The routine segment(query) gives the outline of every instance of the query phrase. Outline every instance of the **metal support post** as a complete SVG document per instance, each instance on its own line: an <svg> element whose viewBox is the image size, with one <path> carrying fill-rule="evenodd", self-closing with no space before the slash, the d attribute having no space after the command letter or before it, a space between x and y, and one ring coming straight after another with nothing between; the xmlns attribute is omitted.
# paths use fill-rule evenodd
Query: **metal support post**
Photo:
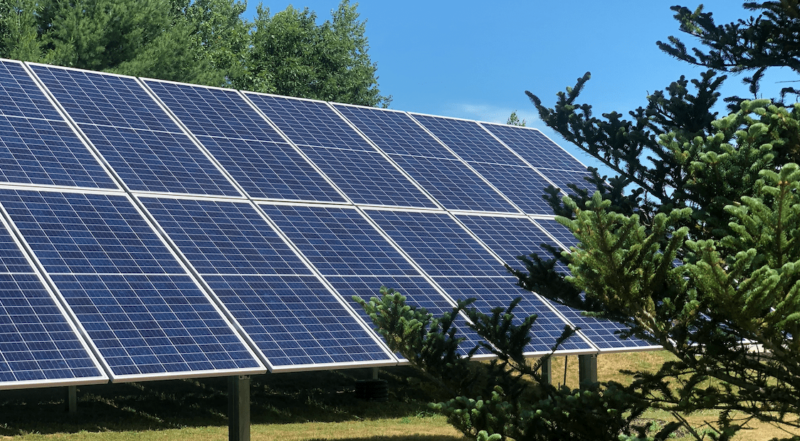
<svg viewBox="0 0 800 441"><path fill-rule="evenodd" d="M250 441L250 376L233 376L229 377L228 398L229 441Z"/></svg>
<svg viewBox="0 0 800 441"><path fill-rule="evenodd" d="M587 354L585 355L579 355L579 383L582 390L586 384L597 383L597 354Z"/></svg>
<svg viewBox="0 0 800 441"><path fill-rule="evenodd" d="M77 414L77 386L66 386L65 403L65 410L68 414L73 415Z"/></svg>
<svg viewBox="0 0 800 441"><path fill-rule="evenodd" d="M552 384L552 357L548 357L547 359L542 362L541 369L541 374L544 381L548 384Z"/></svg>
<svg viewBox="0 0 800 441"><path fill-rule="evenodd" d="M379 371L377 367L373 367L372 370L372 378L373 380L377 380L378 378L378 371Z"/></svg>

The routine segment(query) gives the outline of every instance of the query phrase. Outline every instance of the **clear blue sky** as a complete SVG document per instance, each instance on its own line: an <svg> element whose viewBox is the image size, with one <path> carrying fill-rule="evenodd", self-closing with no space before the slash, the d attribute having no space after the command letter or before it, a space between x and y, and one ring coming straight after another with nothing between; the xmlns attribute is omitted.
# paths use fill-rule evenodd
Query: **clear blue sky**
<svg viewBox="0 0 800 441"><path fill-rule="evenodd" d="M665 87L683 74L690 78L698 77L702 69L675 60L658 50L654 42L680 33L669 7L677 3L694 9L700 2L650 0L606 1L587 0L553 1L527 0L511 1L361 0L358 7L362 19L367 19L366 32L370 45L369 55L377 63L381 93L393 95L392 109L503 123L514 109L531 126L539 128L588 165L598 164L538 121L535 109L523 92L529 89L551 107L556 101L555 95L589 70L593 77L582 95L582 101L593 105L595 114L616 110L624 113L644 104L647 94ZM320 22L330 18L330 11L339 5L339 0L277 0L264 3L273 14L291 5L316 11ZM749 15L737 0L703 1L707 11L712 11L718 22L727 22ZM783 85L777 81L795 79L791 72L775 72L765 78L762 93L774 97ZM730 77L722 95L747 93L739 77ZM248 15L255 16L257 1L249 0ZM692 40L681 38L691 46Z"/></svg>

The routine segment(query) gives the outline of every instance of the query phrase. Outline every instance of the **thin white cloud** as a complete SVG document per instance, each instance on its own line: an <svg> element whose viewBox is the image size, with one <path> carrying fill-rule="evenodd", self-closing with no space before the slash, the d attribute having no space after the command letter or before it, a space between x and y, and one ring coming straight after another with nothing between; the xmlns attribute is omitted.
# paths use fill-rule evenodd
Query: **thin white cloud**
<svg viewBox="0 0 800 441"><path fill-rule="evenodd" d="M511 113L516 111L519 118L526 121L528 125L538 119L537 113L527 110L510 108L492 105L480 104L459 103L449 105L447 109L446 115L461 118L489 122L502 123L506 123Z"/></svg>

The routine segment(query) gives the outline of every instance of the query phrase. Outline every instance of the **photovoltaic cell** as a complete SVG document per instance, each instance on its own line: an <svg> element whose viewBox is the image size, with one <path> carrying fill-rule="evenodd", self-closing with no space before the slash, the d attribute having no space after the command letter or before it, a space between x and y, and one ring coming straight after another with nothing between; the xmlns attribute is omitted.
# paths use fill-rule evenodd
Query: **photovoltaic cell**
<svg viewBox="0 0 800 441"><path fill-rule="evenodd" d="M259 204L284 233L317 269L322 275L399 275L419 275L416 271L375 228L354 209L342 208L288 206Z"/></svg>
<svg viewBox="0 0 800 441"><path fill-rule="evenodd" d="M143 204L200 274L270 274L311 275L312 273L252 206L246 203L146 198L141 198Z"/></svg>
<svg viewBox="0 0 800 441"><path fill-rule="evenodd" d="M477 122L440 117L413 114L413 117L419 121L438 138L465 160L469 162L483 162L488 163L520 166L525 165L520 159L483 129Z"/></svg>
<svg viewBox="0 0 800 441"><path fill-rule="evenodd" d="M432 137L405 113L381 109L333 104L337 109L352 123L386 153L453 160L457 158Z"/></svg>
<svg viewBox="0 0 800 441"><path fill-rule="evenodd" d="M569 187L569 184L573 184L578 188L587 190L590 196L596 191L596 187L585 179L591 177L591 173L586 172L582 173L571 171L544 169L538 169L542 174L556 184L559 189L573 197L576 193Z"/></svg>
<svg viewBox="0 0 800 441"><path fill-rule="evenodd" d="M430 276L503 276L507 273L504 267L464 229L446 214L415 212L403 212L370 210L366 213Z"/></svg>
<svg viewBox="0 0 800 441"><path fill-rule="evenodd" d="M97 188L117 188L117 186L66 122L37 119L0 116L0 181L14 183L69 186Z"/></svg>
<svg viewBox="0 0 800 441"><path fill-rule="evenodd" d="M236 139L217 138L198 136L199 140L251 197L328 202L345 202L344 198L289 144Z"/></svg>
<svg viewBox="0 0 800 441"><path fill-rule="evenodd" d="M367 142L335 112L323 102L296 99L245 92L247 97L295 144L322 147L330 147L375 152L374 148Z"/></svg>
<svg viewBox="0 0 800 441"><path fill-rule="evenodd" d="M397 155L392 155L392 159L439 202L447 209L507 212L519 212L517 210L460 161Z"/></svg>
<svg viewBox="0 0 800 441"><path fill-rule="evenodd" d="M77 123L82 123L181 133L180 129L145 91L134 78L48 66L31 65L34 72Z"/></svg>
<svg viewBox="0 0 800 441"><path fill-rule="evenodd" d="M609 320L585 316L579 311L551 301L551 305L569 320L574 326L579 327L581 331L586 337L590 341L601 350L628 348L637 348L654 347L650 343L635 337L624 339L620 338L617 332L627 329L622 325Z"/></svg>
<svg viewBox="0 0 800 441"><path fill-rule="evenodd" d="M190 193L210 195L241 196L238 192L201 151L183 134L179 134L103 126L94 126L81 124L80 127L122 179L132 190L177 193Z"/></svg>
<svg viewBox="0 0 800 441"><path fill-rule="evenodd" d="M522 299L514 311L517 324L525 317L534 314L538 315L531 332L531 341L527 348L527 352L541 353L550 351L568 324L560 317L546 306L543 300L536 295L520 288L515 285L516 279L512 277L494 277L490 278L470 277L444 277L436 279L449 295L458 300L464 300L470 298L475 298L474 307L485 314L490 314L492 309L500 307L507 308L514 299L521 297ZM591 346L576 336L572 336L558 348L564 351L591 350Z"/></svg>
<svg viewBox="0 0 800 441"><path fill-rule="evenodd" d="M545 189L552 185L544 179L532 169L526 166L522 167L483 163L472 163L471 165L487 180L525 212L531 214L540 214L551 215L553 210L544 199Z"/></svg>
<svg viewBox="0 0 800 441"><path fill-rule="evenodd" d="M507 125L491 124L481 124L535 167L541 167L582 172L587 168L562 148L550 140L537 130L533 129Z"/></svg>
<svg viewBox="0 0 800 441"><path fill-rule="evenodd" d="M417 188L388 161L383 156L376 152L372 152L315 147L300 147L303 152L349 197L356 203L395 206L420 207L437 208L437 206Z"/></svg>
<svg viewBox="0 0 800 441"><path fill-rule="evenodd" d="M0 190L0 201L62 294L115 376L249 368L258 369L259 365L238 337L126 197L120 196Z"/></svg>
<svg viewBox="0 0 800 441"><path fill-rule="evenodd" d="M63 118L38 87L19 62L0 60L0 115L29 118L46 119L63 122Z"/></svg>
<svg viewBox="0 0 800 441"><path fill-rule="evenodd" d="M148 79L144 81L162 101L193 134L199 136L210 136L224 138L237 138L247 140L268 141L282 143L286 141L234 90L210 88L185 84L171 83Z"/></svg>
<svg viewBox="0 0 800 441"><path fill-rule="evenodd" d="M536 219L536 222L546 230L550 234L558 240L562 244L568 248L577 246L578 241L569 229L561 224L554 220Z"/></svg>
<svg viewBox="0 0 800 441"><path fill-rule="evenodd" d="M282 367L301 365L378 361L390 361L390 358L318 279L312 276L209 276L205 279L273 366Z"/></svg>

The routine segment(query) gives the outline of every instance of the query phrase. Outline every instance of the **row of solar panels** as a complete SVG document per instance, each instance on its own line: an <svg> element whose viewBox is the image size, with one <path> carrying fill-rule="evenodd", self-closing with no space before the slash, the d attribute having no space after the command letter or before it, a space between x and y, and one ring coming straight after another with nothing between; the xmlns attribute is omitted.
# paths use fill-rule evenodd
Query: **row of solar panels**
<svg viewBox="0 0 800 441"><path fill-rule="evenodd" d="M223 375L397 364L398 358L389 352L351 296L372 297L381 285L397 288L413 303L441 315L458 300L473 297L483 311L524 296L518 312L539 315L528 352L532 355L546 353L568 323L584 329L563 346L564 354L652 348L644 341L615 337L616 324L589 318L516 288L500 262L515 263L514 256L540 250L538 244L571 245L572 235L548 217L540 195L548 184L581 183L586 168L536 130L134 78L3 60L0 64L0 281L0 388ZM471 344L479 340L460 319L460 330Z"/></svg>

